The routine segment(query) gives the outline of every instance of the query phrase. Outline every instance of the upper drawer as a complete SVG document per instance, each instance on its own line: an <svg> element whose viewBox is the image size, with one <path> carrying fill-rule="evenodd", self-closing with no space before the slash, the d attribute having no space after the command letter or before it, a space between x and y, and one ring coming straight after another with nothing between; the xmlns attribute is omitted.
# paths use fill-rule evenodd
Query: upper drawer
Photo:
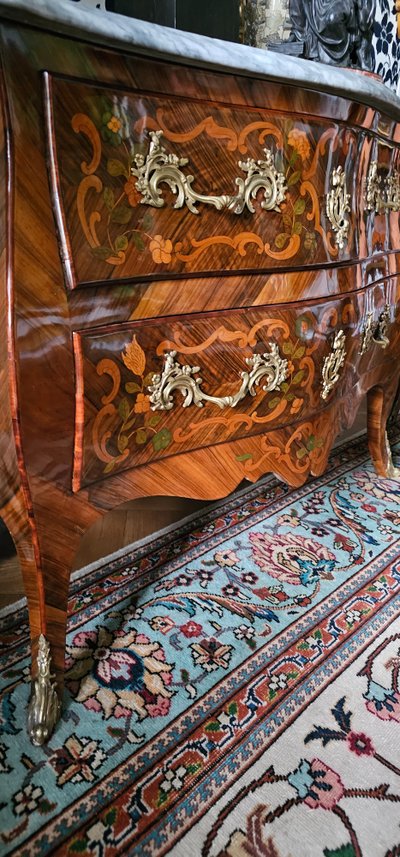
<svg viewBox="0 0 400 857"><path fill-rule="evenodd" d="M360 184L357 165L365 162L365 132L356 132L323 120L304 119L258 108L236 107L200 100L158 96L139 91L104 88L45 75L46 95L49 104L47 129L55 211L59 221L68 286L101 281L208 272L262 270L323 264L357 257Z"/></svg>

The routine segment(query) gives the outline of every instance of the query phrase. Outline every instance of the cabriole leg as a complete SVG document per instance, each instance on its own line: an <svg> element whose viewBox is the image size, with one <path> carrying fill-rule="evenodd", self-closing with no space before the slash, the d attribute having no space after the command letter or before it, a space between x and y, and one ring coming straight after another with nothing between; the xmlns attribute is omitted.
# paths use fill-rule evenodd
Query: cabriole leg
<svg viewBox="0 0 400 857"><path fill-rule="evenodd" d="M371 456L376 472L380 476L396 480L400 479L400 469L394 465L386 428L387 422L392 406L392 398L386 398L382 389L375 387L368 392L367 403L367 427L369 448Z"/></svg>

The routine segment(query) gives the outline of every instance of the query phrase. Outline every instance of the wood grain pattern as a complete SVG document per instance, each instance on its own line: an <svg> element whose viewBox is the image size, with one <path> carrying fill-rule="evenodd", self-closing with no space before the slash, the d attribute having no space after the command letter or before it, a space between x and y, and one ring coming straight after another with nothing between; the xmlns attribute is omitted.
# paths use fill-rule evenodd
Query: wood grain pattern
<svg viewBox="0 0 400 857"><path fill-rule="evenodd" d="M400 241L398 212L366 212L364 190L372 161L378 159L382 175L394 175L399 165L399 125L366 105L306 90L299 92L289 84L195 69L130 55L8 23L1 26L3 70L0 152L0 323L8 339L0 338L0 510L16 542L28 597L35 673L35 648L39 634L46 633L61 694L69 576L83 534L110 509L128 500L152 496L184 496L204 501L225 496L245 479L254 480L270 470L294 486L323 471L334 438L352 424L363 397L369 394L371 452L379 474L388 473L385 425L398 388L400 345L399 323ZM258 195L254 214L247 210L240 216L199 203L199 214L171 207L175 196L166 188L167 207L150 210L139 202L128 168L135 151L146 150L149 129L162 128L168 152L189 158L199 191L213 194L231 193L239 160L258 158L264 144L282 155L288 191L282 211L262 211ZM204 390L221 395L234 394L247 356L264 348L273 340L291 365L285 389L244 399L229 413L214 405L153 413L161 419L150 425L147 378L160 369L165 351L175 350L181 363L201 365ZM324 208L334 165L344 166L351 200L348 240L342 252L338 248ZM327 400L321 400L321 371L339 330L344 329L346 361ZM375 340L363 355L359 351L369 313L376 328L387 303L389 307L388 348ZM113 459L127 451L124 460L104 472ZM127 137L120 134L126 113Z"/></svg>

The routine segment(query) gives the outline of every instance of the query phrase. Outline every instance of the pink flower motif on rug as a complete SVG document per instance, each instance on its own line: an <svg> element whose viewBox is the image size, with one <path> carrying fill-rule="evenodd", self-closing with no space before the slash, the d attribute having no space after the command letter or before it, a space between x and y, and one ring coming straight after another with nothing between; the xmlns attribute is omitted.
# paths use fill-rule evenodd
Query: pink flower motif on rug
<svg viewBox="0 0 400 857"><path fill-rule="evenodd" d="M400 723L400 693L392 689L386 689L375 682L370 680L367 693L363 696L366 700L366 707L368 711L376 716L380 719L386 721L394 721Z"/></svg>
<svg viewBox="0 0 400 857"><path fill-rule="evenodd" d="M332 579L332 573L335 567L336 557L328 548L308 538L291 534L272 534L260 532L256 533L250 533L249 538L252 544L253 557L257 565L265 572L283 582L294 585L306 585L315 584L321 578Z"/></svg>
<svg viewBox="0 0 400 857"><path fill-rule="evenodd" d="M166 688L172 681L172 665L166 663L163 648L156 642L151 642L148 637L133 630L125 634L113 633L101 626L97 631L80 632L74 637L72 645L69 649L69 668L66 675L68 686L78 702L82 702L86 708L103 713L104 718L117 717L129 717L134 711L142 721L146 717L165 716L170 710L170 697L174 694Z"/></svg>
<svg viewBox="0 0 400 857"><path fill-rule="evenodd" d="M339 775L323 762L319 759L315 758L310 762L302 758L298 768L293 773L288 775L288 781L297 791L300 797L306 805L313 809L321 808L327 810L332 810L344 795L344 787Z"/></svg>

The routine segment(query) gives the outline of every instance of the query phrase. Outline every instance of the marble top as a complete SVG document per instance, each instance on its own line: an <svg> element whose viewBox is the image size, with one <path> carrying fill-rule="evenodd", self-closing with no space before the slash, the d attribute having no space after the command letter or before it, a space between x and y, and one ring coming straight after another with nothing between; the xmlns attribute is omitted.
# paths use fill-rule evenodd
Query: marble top
<svg viewBox="0 0 400 857"><path fill-rule="evenodd" d="M400 121L400 99L379 80L347 69L330 66L255 48L176 30L120 15L82 8L70 0L0 0L0 17L36 26L56 33L78 36L88 41L151 56L163 57L204 67L230 70L246 75L287 82L301 87L349 97L353 100L375 106Z"/></svg>

